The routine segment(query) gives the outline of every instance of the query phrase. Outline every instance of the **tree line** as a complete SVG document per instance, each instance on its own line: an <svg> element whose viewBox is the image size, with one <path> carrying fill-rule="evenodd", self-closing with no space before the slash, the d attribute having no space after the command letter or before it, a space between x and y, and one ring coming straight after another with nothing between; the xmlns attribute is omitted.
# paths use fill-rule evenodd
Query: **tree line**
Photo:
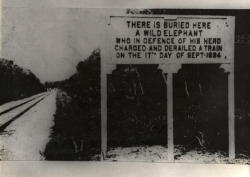
<svg viewBox="0 0 250 177"><path fill-rule="evenodd" d="M7 102L24 98L35 94L40 92L45 91L45 89L43 85L40 81L30 70L26 69L23 68L15 64L12 60L8 60L1 58L0 61L0 104L6 103Z"/></svg>

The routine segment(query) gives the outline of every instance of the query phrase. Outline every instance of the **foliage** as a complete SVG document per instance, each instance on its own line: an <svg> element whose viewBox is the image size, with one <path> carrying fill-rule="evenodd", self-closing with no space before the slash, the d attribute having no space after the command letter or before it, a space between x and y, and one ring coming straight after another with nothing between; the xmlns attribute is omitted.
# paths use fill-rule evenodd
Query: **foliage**
<svg viewBox="0 0 250 177"><path fill-rule="evenodd" d="M11 101L24 98L35 94L45 90L43 85L40 82L40 81L30 70L24 69L14 63L13 61L4 59L0 59L0 104Z"/></svg>
<svg viewBox="0 0 250 177"><path fill-rule="evenodd" d="M78 63L77 67L77 73L73 75L68 79L53 83L46 83L46 87L57 87L62 89L58 91L57 100L57 110L54 118L55 123L51 137L51 141L47 145L45 152L45 156L47 160L89 160L94 155L100 153L100 81L100 54L99 50L95 50L90 57L85 60Z"/></svg>

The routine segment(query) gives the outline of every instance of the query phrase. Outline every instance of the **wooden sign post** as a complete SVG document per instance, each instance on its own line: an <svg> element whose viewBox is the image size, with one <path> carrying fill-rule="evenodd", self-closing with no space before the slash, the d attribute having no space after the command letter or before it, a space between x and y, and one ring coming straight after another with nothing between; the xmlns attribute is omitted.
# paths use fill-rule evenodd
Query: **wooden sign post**
<svg viewBox="0 0 250 177"><path fill-rule="evenodd" d="M107 74L111 74L117 64L158 64L158 68L162 70L164 76L167 76L166 82L167 86L167 107L168 141L168 158L169 162L174 162L174 144L173 123L174 119L173 114L173 73L177 73L183 64L219 64L228 74L228 111L229 151L229 159L232 160L235 158L235 140L234 83L234 39L235 21L234 17L228 16L198 16L166 15L130 15L128 16L111 16L107 17L106 36L106 40L101 52L101 143L102 159L105 159L107 151Z"/></svg>

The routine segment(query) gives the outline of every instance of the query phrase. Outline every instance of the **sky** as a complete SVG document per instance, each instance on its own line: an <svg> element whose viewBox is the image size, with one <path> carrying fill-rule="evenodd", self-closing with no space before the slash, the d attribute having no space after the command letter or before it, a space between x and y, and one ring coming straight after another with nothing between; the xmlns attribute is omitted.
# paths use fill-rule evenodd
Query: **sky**
<svg viewBox="0 0 250 177"><path fill-rule="evenodd" d="M216 8L250 8L250 2L245 0L236 1L232 0L216 0L206 1L206 4L197 3L200 0L190 0L194 3L181 3L181 0L168 1L162 0L136 0L132 1L110 0L102 0L98 1L92 0L45 0L41 1L35 0L3 0L2 29L2 48L1 57L8 59L14 60L16 64L31 70L42 82L62 80L70 76L75 73L75 67L79 61L86 59L94 49L99 48L102 44L104 35L103 30L105 25L105 15L112 12L118 12L125 13L125 8L129 7L136 8L152 7L165 8ZM106 9L107 7L114 8L123 8L121 9ZM87 7L94 7L96 8L85 8ZM96 7L102 7L97 9Z"/></svg>
<svg viewBox="0 0 250 177"><path fill-rule="evenodd" d="M83 9L77 8L39 8L4 8L3 19L3 32L2 57L13 60L17 64L32 71L42 82L62 80L70 76L75 73L77 63L87 58L95 48L101 48L103 41L105 25L106 25L105 16L111 10L103 9L99 9L87 8ZM125 12L124 8L123 10L112 10L114 11Z"/></svg>

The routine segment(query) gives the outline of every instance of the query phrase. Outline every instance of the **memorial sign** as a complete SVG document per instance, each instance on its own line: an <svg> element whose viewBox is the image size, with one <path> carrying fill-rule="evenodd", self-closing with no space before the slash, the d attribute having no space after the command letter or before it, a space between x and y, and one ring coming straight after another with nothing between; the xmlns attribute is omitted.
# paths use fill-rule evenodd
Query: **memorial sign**
<svg viewBox="0 0 250 177"><path fill-rule="evenodd" d="M101 62L101 121L102 153L102 157L105 158L107 150L107 74L111 74L117 64L158 64L158 68L162 70L163 74L167 87L167 115L168 137L168 158L170 162L174 161L173 109L173 73L177 73L183 64L219 64L228 75L228 122L229 160L235 159L235 139L234 82L234 43L235 21L234 17L228 16L202 16L164 15L160 16L152 15L134 15L132 16L109 16L107 19L107 31L105 44L103 47Z"/></svg>

